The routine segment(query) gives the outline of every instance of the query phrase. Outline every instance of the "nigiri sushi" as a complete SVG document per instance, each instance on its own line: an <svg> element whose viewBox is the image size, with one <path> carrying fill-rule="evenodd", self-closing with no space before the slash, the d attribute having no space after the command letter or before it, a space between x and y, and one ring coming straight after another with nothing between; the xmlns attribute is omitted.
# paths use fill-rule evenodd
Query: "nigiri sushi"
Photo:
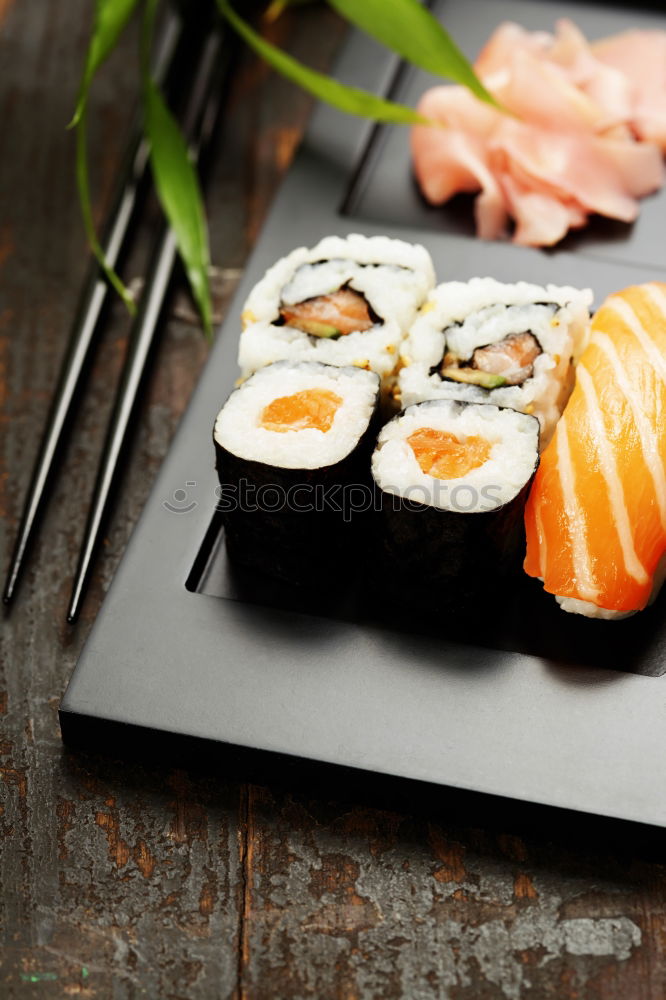
<svg viewBox="0 0 666 1000"><path fill-rule="evenodd" d="M528 575L542 579L546 591L555 595L563 610L597 618L618 618L642 609L654 599L662 582L666 558L666 283L652 283L631 287L609 297L593 317L590 341L579 362L575 389L544 454L526 507L527 552L524 567Z"/></svg>

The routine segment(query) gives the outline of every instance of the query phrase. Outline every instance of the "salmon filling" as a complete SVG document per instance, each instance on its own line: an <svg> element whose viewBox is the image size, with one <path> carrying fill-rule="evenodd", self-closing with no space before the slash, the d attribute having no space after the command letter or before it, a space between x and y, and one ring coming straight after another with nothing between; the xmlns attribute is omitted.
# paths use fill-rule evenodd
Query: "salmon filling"
<svg viewBox="0 0 666 1000"><path fill-rule="evenodd" d="M533 375L534 363L541 351L538 341L531 332L509 335L499 342L475 349L470 363L460 366L458 359L449 354L445 356L441 373L442 377L478 385L490 389L506 385L519 385Z"/></svg>
<svg viewBox="0 0 666 1000"><path fill-rule="evenodd" d="M452 433L430 428L421 428L411 434L407 439L421 469L425 473L442 480L459 478L480 467L489 459L492 446L490 442L478 436L471 435L462 440Z"/></svg>
<svg viewBox="0 0 666 1000"><path fill-rule="evenodd" d="M372 317L369 305L364 296L348 288L344 287L330 294L313 297L295 305L281 306L280 315L285 323L313 336L324 338L335 338L355 332L363 332L375 325L376 320Z"/></svg>
<svg viewBox="0 0 666 1000"><path fill-rule="evenodd" d="M341 397L329 390L321 389L309 389L275 399L261 411L260 426L268 430L281 433L309 429L315 429L325 432L330 430L336 413L343 401Z"/></svg>

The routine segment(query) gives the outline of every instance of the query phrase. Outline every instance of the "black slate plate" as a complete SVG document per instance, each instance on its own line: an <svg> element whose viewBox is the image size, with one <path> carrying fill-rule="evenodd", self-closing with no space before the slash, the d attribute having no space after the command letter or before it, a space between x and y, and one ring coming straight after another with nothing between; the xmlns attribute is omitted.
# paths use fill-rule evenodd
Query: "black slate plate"
<svg viewBox="0 0 666 1000"><path fill-rule="evenodd" d="M490 273L499 279L591 285L598 299L634 281L663 279L666 272L659 229L666 214L665 193L646 203L637 225L610 233L597 228L574 243L547 254L501 243L481 243L468 235L455 211L434 212L419 201L412 183L404 136L398 130L378 129L320 108L274 205L234 302L63 700L60 720L65 740L122 753L128 734L146 746L169 744L175 754L224 746L276 752L278 761L301 758L666 826L666 716L664 600L634 620L617 623L579 621L560 613L532 581L518 581L509 599L494 611L483 608L463 622L406 621L369 602L357 584L340 603L277 589L267 580L243 580L227 568L217 519L211 429L217 411L234 383L239 310L251 286L271 262L297 244L311 244L329 232L388 233L428 245L440 277L463 279ZM530 27L550 26L556 16L572 15L590 36L601 36L634 24L658 25L665 20L653 12L595 5L451 0L436 7L471 56L502 16L519 20ZM340 62L339 75L346 81L409 101L428 85L426 76L401 69L393 58L366 39L353 34Z"/></svg>

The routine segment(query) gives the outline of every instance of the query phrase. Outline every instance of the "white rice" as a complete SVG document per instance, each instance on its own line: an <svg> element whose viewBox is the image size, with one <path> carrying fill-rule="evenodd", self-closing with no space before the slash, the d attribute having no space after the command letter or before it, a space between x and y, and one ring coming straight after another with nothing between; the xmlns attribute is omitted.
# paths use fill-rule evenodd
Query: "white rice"
<svg viewBox="0 0 666 1000"><path fill-rule="evenodd" d="M586 345L589 326L589 308L592 302L592 291L549 285L544 287L526 283L504 284L489 278L476 278L466 283L450 282L438 285L416 320L402 346L399 392L403 407L432 398L460 399L473 402L490 402L537 416L542 428L542 448L548 442L573 386L572 360L577 359ZM495 343L510 335L529 331L535 335L543 352L534 361L533 375L520 385L504 386L489 390L477 385L441 379L432 369L440 366L445 352L452 352L461 362L470 360L475 349Z"/></svg>
<svg viewBox="0 0 666 1000"><path fill-rule="evenodd" d="M242 459L264 463L271 466L292 469L314 469L327 467L344 459L356 446L367 428L376 404L379 386L378 378L375 374L355 368L337 368L316 363L278 362L257 372L233 392L218 415L214 430L214 439L220 446ZM331 390L343 399L334 416L331 428L326 432L313 428L282 432L269 430L259 425L263 411L274 399L310 389Z"/></svg>
<svg viewBox="0 0 666 1000"><path fill-rule="evenodd" d="M512 500L526 484L534 472L538 455L539 425L535 419L522 413L488 404L467 404L444 399L428 401L411 406L401 415L390 421L381 431L372 461L373 476L379 487L385 492L444 510L472 513L492 510ZM463 442L469 436L479 436L492 443L489 460L463 477L443 481L423 472L407 438L421 427L450 432Z"/></svg>
<svg viewBox="0 0 666 1000"><path fill-rule="evenodd" d="M619 620L630 617L636 613L635 611L621 612L611 610L599 607L591 602L586 601L570 597L563 597L557 596L556 599L563 611L601 620Z"/></svg>
<svg viewBox="0 0 666 1000"><path fill-rule="evenodd" d="M612 610L597 606L593 603L575 598L556 595L556 600L564 612L578 614L590 618L605 620L621 620L639 612L632 610L624 612ZM655 572L652 590L647 606L652 605L658 596L666 578L666 553L660 560Z"/></svg>
<svg viewBox="0 0 666 1000"><path fill-rule="evenodd" d="M391 375L397 366L401 341L433 286L435 279L431 258L424 247L385 237L366 237L356 233L345 238L334 236L324 238L313 248L298 248L272 266L251 292L244 307L242 316L244 329L240 339L239 363L244 377L267 364L283 359L315 360L334 365L351 365L372 370L385 377ZM275 325L280 318L281 304L294 305L307 299L337 291L343 284L363 294L373 310L384 321L365 331L353 332L335 339L315 337L287 325Z"/></svg>

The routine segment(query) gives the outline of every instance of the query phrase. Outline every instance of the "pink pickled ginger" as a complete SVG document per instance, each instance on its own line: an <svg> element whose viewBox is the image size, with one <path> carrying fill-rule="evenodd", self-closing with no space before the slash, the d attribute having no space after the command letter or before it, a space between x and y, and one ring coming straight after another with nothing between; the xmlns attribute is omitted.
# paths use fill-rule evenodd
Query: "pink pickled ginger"
<svg viewBox="0 0 666 1000"><path fill-rule="evenodd" d="M591 44L570 20L559 20L555 34L530 32L509 21L499 26L481 52L474 67L487 88L511 114L506 114L478 100L464 86L437 86L423 94L417 111L446 127L414 126L411 138L415 175L426 200L438 206L460 192L476 193L475 216L478 236L493 240L506 234L510 220L514 221L513 241L524 245L549 246L561 240L570 229L584 226L592 213L631 223L639 213L638 199L658 190L664 182L662 151L666 151L666 31L633 31Z"/></svg>

